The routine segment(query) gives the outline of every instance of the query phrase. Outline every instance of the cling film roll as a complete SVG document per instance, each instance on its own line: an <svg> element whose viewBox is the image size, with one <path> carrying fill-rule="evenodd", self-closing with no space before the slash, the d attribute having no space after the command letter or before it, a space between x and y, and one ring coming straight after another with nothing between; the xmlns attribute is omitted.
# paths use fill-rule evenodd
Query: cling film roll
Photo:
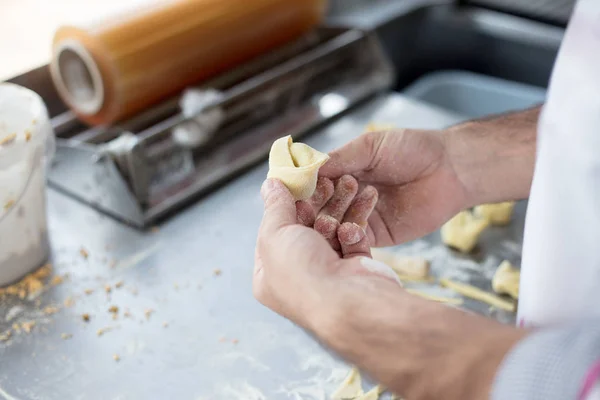
<svg viewBox="0 0 600 400"><path fill-rule="evenodd" d="M89 27L62 26L54 36L52 61L50 67L53 80L61 97L80 119L92 125L110 124L132 115L188 86L205 80L299 37L319 23L324 13L326 0L179 0L161 2Z"/></svg>

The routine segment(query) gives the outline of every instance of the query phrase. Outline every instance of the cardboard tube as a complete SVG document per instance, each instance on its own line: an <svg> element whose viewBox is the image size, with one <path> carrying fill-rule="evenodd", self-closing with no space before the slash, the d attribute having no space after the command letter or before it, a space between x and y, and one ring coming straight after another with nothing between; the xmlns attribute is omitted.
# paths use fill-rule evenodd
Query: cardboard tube
<svg viewBox="0 0 600 400"><path fill-rule="evenodd" d="M59 28L54 39L51 72L56 87L62 98L81 120L94 125L109 124L132 115L157 102L180 91L187 86L198 83L297 38L315 26L323 17L326 0L177 0L162 3L89 28L66 26Z"/></svg>

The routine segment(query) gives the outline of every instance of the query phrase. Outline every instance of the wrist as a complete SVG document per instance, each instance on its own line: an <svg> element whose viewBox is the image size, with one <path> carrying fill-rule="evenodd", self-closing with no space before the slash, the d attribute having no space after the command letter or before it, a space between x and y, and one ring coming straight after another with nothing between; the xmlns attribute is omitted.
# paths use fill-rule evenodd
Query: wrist
<svg viewBox="0 0 600 400"><path fill-rule="evenodd" d="M528 197L534 170L536 147L537 125L540 109L538 107L526 111L491 117L487 119L471 121L451 127L443 132L443 138L449 161L457 176L464 186L469 207L480 204L522 199Z"/></svg>

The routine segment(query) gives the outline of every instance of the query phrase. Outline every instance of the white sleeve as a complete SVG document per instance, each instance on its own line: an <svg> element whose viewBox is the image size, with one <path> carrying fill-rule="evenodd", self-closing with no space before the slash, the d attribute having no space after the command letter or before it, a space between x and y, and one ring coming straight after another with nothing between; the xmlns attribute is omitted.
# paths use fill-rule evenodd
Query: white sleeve
<svg viewBox="0 0 600 400"><path fill-rule="evenodd" d="M523 340L507 355L498 372L492 389L491 400L600 400L600 318L571 325L537 330Z"/></svg>

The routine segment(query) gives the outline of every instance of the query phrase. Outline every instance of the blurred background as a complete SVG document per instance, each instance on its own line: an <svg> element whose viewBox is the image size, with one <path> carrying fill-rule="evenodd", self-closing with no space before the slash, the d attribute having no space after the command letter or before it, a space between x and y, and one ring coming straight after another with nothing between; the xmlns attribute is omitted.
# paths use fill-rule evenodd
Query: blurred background
<svg viewBox="0 0 600 400"><path fill-rule="evenodd" d="M51 50L50 43L56 29L66 23L83 24L90 20L102 19L113 14L141 5L156 2L161 0L88 0L84 1L72 0L0 0L0 52L3 56L0 65L0 80L4 80L49 62ZM575 0L480 0L470 2L519 14L526 15L563 24L567 22ZM350 12L370 3L412 2L412 0L330 0L329 15Z"/></svg>

